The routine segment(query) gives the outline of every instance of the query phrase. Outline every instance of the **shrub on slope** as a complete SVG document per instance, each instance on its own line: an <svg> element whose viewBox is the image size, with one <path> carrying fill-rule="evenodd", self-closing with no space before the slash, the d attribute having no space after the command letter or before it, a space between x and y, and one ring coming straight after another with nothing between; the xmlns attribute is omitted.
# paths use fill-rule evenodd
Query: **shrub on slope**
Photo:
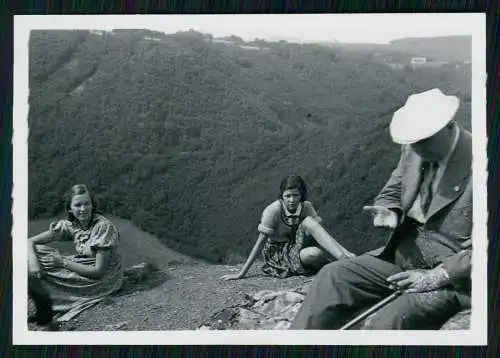
<svg viewBox="0 0 500 358"><path fill-rule="evenodd" d="M61 211L60 195L73 183L84 182L97 192L104 210L118 216L131 219L144 229L156 235L174 249L213 261L223 261L227 255L245 255L253 244L262 209L276 197L280 179L291 172L303 175L310 187L311 198L333 235L354 252L363 252L380 244L383 235L372 228L369 217L360 208L370 202L387 179L398 158L398 147L391 143L387 127L393 111L403 104L409 94L435 87L458 94L465 102L459 112L459 120L467 124L470 95L470 73L466 68L462 74L454 68L394 70L384 64L373 61L363 53L308 45L266 42L260 50L249 50L233 44L218 43L199 33L191 32L168 35L139 30L123 30L101 35L60 31L34 31L30 44L30 74L49 73L45 78L31 76L29 160L29 217L51 216ZM51 52L57 68L39 59Z"/></svg>

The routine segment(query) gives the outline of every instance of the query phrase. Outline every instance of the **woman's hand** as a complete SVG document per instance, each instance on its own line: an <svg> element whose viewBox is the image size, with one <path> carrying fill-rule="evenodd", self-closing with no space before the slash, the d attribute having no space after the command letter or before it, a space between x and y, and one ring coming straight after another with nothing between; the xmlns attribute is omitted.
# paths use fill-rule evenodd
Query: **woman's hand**
<svg viewBox="0 0 500 358"><path fill-rule="evenodd" d="M54 253L52 254L47 255L44 257L40 258L40 260L44 266L48 269L59 268L64 266L64 262L65 260L63 256L58 253Z"/></svg>
<svg viewBox="0 0 500 358"><path fill-rule="evenodd" d="M228 281L229 280L235 280L243 278L243 276L239 273L237 274L229 274L221 276L221 279Z"/></svg>

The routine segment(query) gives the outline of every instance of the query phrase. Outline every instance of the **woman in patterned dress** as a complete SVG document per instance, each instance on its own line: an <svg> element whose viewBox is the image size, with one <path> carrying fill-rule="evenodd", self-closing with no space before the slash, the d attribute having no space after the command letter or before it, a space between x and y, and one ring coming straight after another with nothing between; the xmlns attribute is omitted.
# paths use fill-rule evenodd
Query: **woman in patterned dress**
<svg viewBox="0 0 500 358"><path fill-rule="evenodd" d="M321 219L317 214L311 202L307 201L307 189L304 181L300 176L292 175L283 179L280 186L279 198L264 209L261 221L258 226L259 236L242 270L237 274L221 276L223 280L242 279L255 260L261 248L264 261L262 270L265 274L276 277L283 278L290 276L310 273L318 270L332 259L351 258L356 256L343 247L334 239L328 233L320 224Z"/></svg>
<svg viewBox="0 0 500 358"><path fill-rule="evenodd" d="M95 198L85 185L77 184L72 187L65 198L65 207L68 215L67 219L53 222L49 225L49 230L30 238L28 244L29 289L33 292L39 291L43 288L50 296L53 311L57 314L57 321L66 321L100 301L121 287L123 276L119 240L119 233L115 226L106 218L98 213ZM75 245L76 255L63 256L55 249L43 244L57 240L72 240Z"/></svg>

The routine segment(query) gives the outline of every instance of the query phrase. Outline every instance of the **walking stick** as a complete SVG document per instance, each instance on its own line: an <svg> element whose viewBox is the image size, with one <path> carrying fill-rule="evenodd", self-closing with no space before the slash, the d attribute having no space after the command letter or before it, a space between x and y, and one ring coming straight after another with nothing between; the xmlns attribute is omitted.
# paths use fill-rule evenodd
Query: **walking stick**
<svg viewBox="0 0 500 358"><path fill-rule="evenodd" d="M356 317L350 321L340 328L340 330L346 330L350 328L364 319L373 313L377 311L392 301L404 292L400 290L398 290L393 293L367 310Z"/></svg>
<svg viewBox="0 0 500 358"><path fill-rule="evenodd" d="M385 298L381 301L376 304L350 321L341 327L340 330L346 330L350 328L364 319L373 313L377 311L395 299L404 292L400 290L397 290L389 296ZM389 230L389 232L385 241L387 244L391 238L395 231L395 229Z"/></svg>

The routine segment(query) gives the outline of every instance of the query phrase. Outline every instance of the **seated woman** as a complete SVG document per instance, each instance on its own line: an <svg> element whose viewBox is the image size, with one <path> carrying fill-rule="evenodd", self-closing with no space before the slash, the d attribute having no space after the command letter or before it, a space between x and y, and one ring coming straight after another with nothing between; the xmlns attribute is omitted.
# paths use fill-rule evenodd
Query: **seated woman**
<svg viewBox="0 0 500 358"><path fill-rule="evenodd" d="M263 212L261 222L258 226L259 236L243 268L238 274L224 275L222 279L230 280L243 278L255 260L262 246L264 263L262 270L268 275L283 278L293 275L307 274L318 270L332 259L351 258L356 256L343 247L334 239L328 233L320 224L321 220L310 201L307 201L307 189L304 181L300 176L292 175L283 179L280 186L279 199L267 206Z"/></svg>
<svg viewBox="0 0 500 358"><path fill-rule="evenodd" d="M48 231L29 238L28 243L29 292L40 292L42 287L31 287L31 285L41 285L50 296L53 311L58 314L57 321L67 321L82 311L97 303L121 287L123 276L119 240L119 233L115 226L107 219L98 213L95 198L85 185L77 184L72 187L65 197L65 206L68 218L51 223ZM72 240L75 246L76 255L62 256L56 249L43 245L56 240Z"/></svg>

